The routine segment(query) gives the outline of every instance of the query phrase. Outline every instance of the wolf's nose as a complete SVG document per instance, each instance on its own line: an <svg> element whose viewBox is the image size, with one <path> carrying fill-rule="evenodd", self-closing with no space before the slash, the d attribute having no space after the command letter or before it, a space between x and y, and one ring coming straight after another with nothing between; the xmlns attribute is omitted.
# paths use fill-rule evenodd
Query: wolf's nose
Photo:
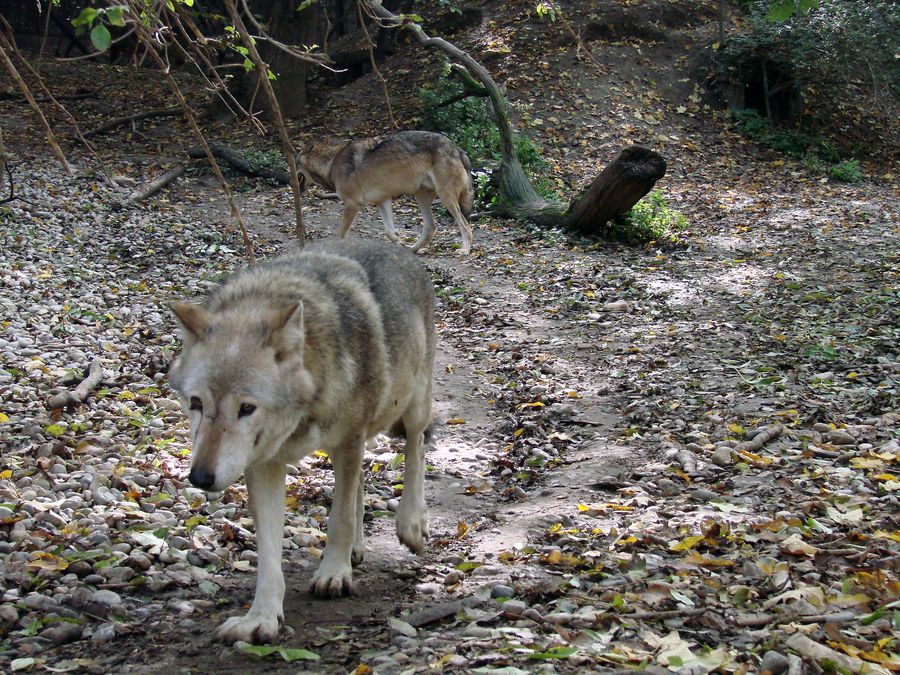
<svg viewBox="0 0 900 675"><path fill-rule="evenodd" d="M208 491L213 485L215 481L215 477L214 473L210 472L203 468L199 467L193 467L189 473L188 479L194 486Z"/></svg>

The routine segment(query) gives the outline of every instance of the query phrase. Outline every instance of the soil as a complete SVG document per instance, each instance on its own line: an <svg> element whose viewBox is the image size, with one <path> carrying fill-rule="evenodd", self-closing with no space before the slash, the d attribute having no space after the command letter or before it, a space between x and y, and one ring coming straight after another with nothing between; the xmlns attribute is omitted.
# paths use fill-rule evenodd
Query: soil
<svg viewBox="0 0 900 675"><path fill-rule="evenodd" d="M387 620L429 611L502 582L515 588L516 595L551 612L558 585L576 573L517 552L554 543L547 531L577 521L581 505L605 503L641 484L657 507L628 516L596 510L591 526L609 533L610 542L654 518L669 521L659 479L678 477L673 452L693 440L722 438L732 426L752 427L782 421L803 429L822 422L837 427L888 414L897 398L809 388L809 376L836 364L815 362L803 355L826 343L850 344L827 325L850 326L845 310L877 306L887 324L896 319L899 216L894 166L871 166L862 185L840 184L742 141L719 112L704 108L690 73L690 48L715 31L709 14L654 32L655 43L616 39L612 23L594 33L611 42L589 44L602 66L596 70L558 25L527 15L525 4L505 3L504 13L487 5L481 28L457 35L457 43L479 56L510 92L518 126L532 134L548 160L557 189L566 196L589 183L619 148L637 142L664 153L670 168L658 187L689 222L675 240L638 248L581 239L489 217L475 218L473 255L458 256L458 234L446 214L440 212L438 235L421 259L433 274L439 294L439 345L435 374L436 434L426 484L433 538L424 556L413 556L397 543L390 518L374 515L368 523L369 553L355 573L356 592L336 601L314 599L304 590L316 562L314 553L295 551L286 559L285 647L313 650L322 660L290 663L238 654L213 640L214 627L252 600L254 573L220 570L220 595L193 603L189 618L178 613L178 601L200 595L192 588L131 598L142 605L111 645L82 640L64 648L65 659L87 672L160 673L351 672L390 647L394 633ZM368 133L387 129L381 87L371 74L337 91L320 86L307 115L291 123L297 138ZM115 172L146 180L168 168L192 142L180 121L163 121L97 141ZM249 182L236 198L259 256L295 248L290 189ZM139 208L179 210L221 232L234 226L227 205L208 175L197 169ZM80 63L45 71L105 86L120 113L130 113L160 96L160 85L149 72L135 78L124 68ZM408 44L380 67L389 80L395 119L412 128L417 117L414 85L435 76L440 58ZM340 203L315 191L304 199L304 220L310 240L328 236L340 218ZM876 345L835 365L840 372L863 372L898 357L885 327L871 332ZM236 145L261 142L229 121L206 125L211 139ZM395 202L395 220L409 245L420 224L412 199ZM454 645L466 621L423 622L422 633ZM547 667L494 654L474 656L459 672L487 666ZM742 492L716 475L682 483L678 496L705 484L719 496ZM358 217L351 236L383 238L377 213L371 208ZM686 529L703 521L714 510L702 503L673 518ZM452 584L444 581L465 560L482 564ZM763 366L783 377L784 389L766 385L758 374ZM20 124L7 106L1 120L7 139ZM583 672L578 659L554 661L557 672ZM578 26L599 26L586 10L568 18ZM326 467L313 463L302 470L327 482ZM80 112L86 118L99 103L86 102ZM827 294L829 299L802 299L805 292ZM774 490L770 476L753 485ZM224 240L239 249L241 240L231 233ZM503 28L485 30L491 19Z"/></svg>

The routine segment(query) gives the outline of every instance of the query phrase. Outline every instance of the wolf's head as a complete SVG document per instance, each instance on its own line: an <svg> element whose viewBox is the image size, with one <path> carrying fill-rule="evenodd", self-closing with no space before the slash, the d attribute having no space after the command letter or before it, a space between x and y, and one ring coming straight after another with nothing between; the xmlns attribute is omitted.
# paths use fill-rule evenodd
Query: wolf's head
<svg viewBox="0 0 900 675"><path fill-rule="evenodd" d="M295 159L301 181L300 190L305 190L310 180L323 187L332 191L336 189L334 183L331 179L332 164L337 153L342 149L344 145L333 145L327 139L323 142L306 142L301 151L296 155Z"/></svg>
<svg viewBox="0 0 900 675"><path fill-rule="evenodd" d="M184 348L169 372L170 382L179 393L190 422L193 446L189 479L195 486L212 491L221 490L236 481L251 462L264 462L272 459L287 438L303 422L304 412L313 395L313 383L304 365L305 337L302 302L281 308L230 308L216 313L198 305L175 303L171 308L181 324Z"/></svg>

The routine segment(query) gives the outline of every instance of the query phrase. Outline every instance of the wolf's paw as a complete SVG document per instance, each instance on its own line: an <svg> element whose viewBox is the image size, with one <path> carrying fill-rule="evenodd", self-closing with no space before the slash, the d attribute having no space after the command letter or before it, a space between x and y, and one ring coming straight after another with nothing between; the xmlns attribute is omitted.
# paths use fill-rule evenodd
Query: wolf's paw
<svg viewBox="0 0 900 675"><path fill-rule="evenodd" d="M323 562L317 569L313 576L309 589L312 594L321 597L338 597L350 593L352 589L352 567L348 565L329 565Z"/></svg>
<svg viewBox="0 0 900 675"><path fill-rule="evenodd" d="M276 613L266 614L251 611L244 616L232 617L226 620L216 631L216 637L227 644L231 644L239 640L245 642L255 644L270 642L276 638L283 620L282 616Z"/></svg>
<svg viewBox="0 0 900 675"><path fill-rule="evenodd" d="M429 535L429 529L427 521L427 513L424 507L419 508L413 507L404 508L402 499L397 515L397 535L401 542L414 553L420 554L424 551L425 543Z"/></svg>

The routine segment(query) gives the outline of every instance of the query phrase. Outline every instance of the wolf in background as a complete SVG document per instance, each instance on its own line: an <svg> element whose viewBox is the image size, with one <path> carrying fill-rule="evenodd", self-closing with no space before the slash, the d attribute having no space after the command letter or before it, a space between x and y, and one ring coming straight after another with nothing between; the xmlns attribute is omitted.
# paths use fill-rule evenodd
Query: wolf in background
<svg viewBox="0 0 900 675"><path fill-rule="evenodd" d="M223 641L261 642L274 640L283 621L284 580L281 568L286 466L321 448L329 454L334 468L334 497L329 515L327 544L309 589L319 596L337 596L351 590L352 566L364 557L362 460L366 441L380 431L406 436L403 496L397 511L397 536L412 552L422 553L428 533L424 486L424 442L431 415L432 370L435 350L434 289L427 271L409 250L383 242L330 240L240 272L215 291L202 305L176 303L171 307L182 327L183 349L170 370L170 382L179 393L190 422L193 446L189 479L195 486L211 491L223 490L244 474L257 533L258 569L255 597L247 614L227 619L216 632Z"/></svg>
<svg viewBox="0 0 900 675"><path fill-rule="evenodd" d="M472 211L474 194L469 158L443 134L423 131L404 131L340 144L321 142L306 144L297 157L297 166L303 177L301 189L311 180L328 189L336 191L344 206L342 221L336 232L337 237L342 238L346 235L355 217L365 204L375 204L381 214L386 235L393 242L399 241L393 222L392 199L401 195L414 195L423 220L422 232L411 250L417 252L431 241L436 230L431 206L435 196L439 197L459 228L461 236L461 253L470 254L472 241L472 229L466 218Z"/></svg>

